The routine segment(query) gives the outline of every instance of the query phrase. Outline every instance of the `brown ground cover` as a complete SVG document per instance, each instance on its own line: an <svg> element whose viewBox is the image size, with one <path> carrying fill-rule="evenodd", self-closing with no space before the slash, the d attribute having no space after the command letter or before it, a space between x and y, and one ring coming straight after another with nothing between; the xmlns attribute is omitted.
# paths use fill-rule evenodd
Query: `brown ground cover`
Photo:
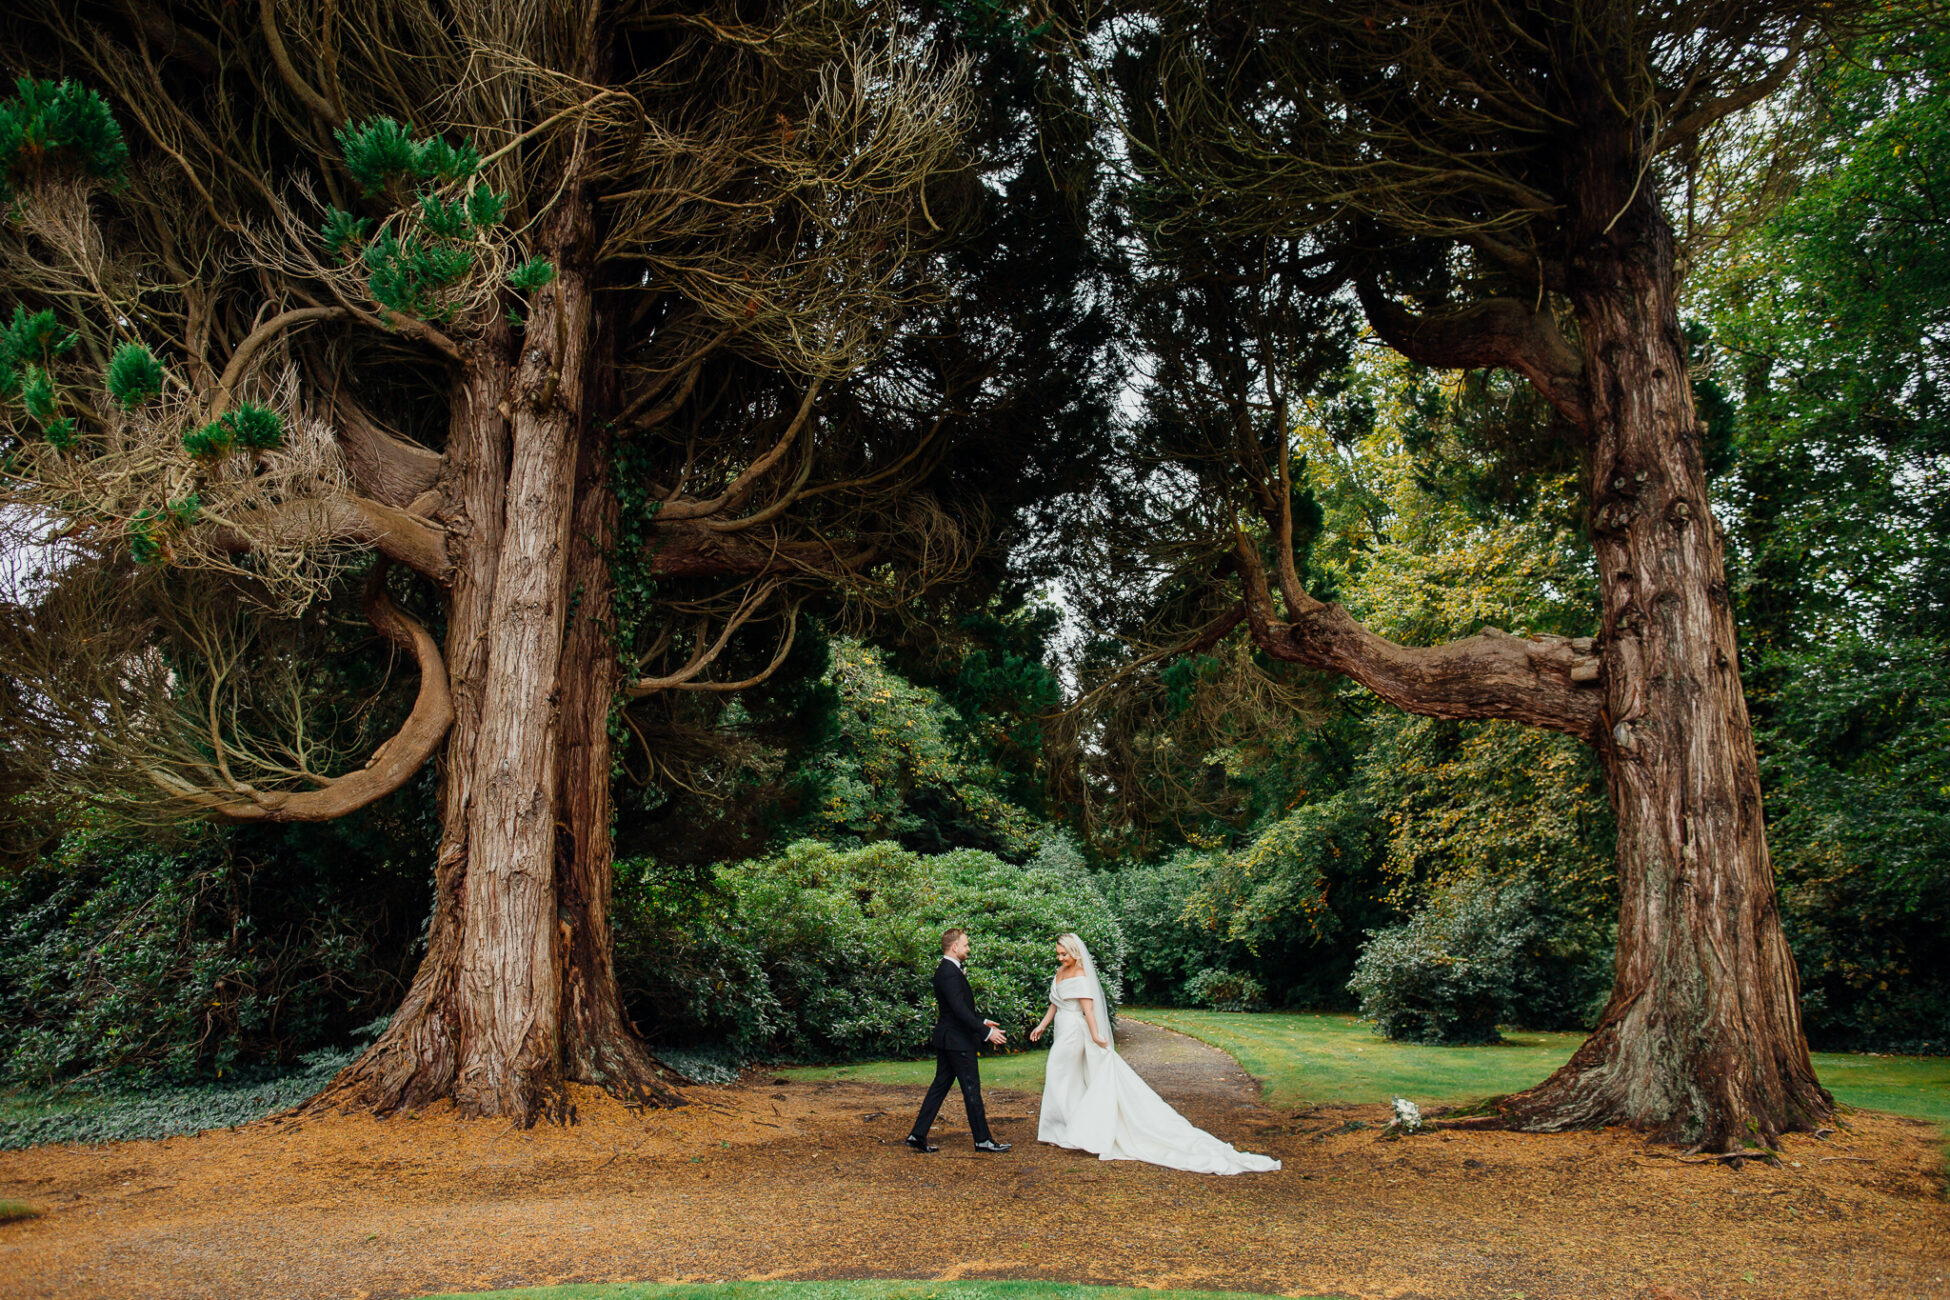
<svg viewBox="0 0 1950 1300"><path fill-rule="evenodd" d="M1285 1161L1279 1173L1215 1179L1037 1146L1034 1094L991 1093L997 1132L1017 1148L1001 1157L974 1154L952 1098L939 1154L922 1156L900 1147L920 1090L857 1084L778 1084L765 1077L737 1088L693 1090L696 1106L638 1116L594 1093L581 1095L579 1125L528 1130L434 1114L383 1121L357 1116L278 1122L168 1141L0 1152L0 1196L43 1207L45 1217L0 1226L0 1294L9 1297L387 1297L567 1281L854 1277L998 1277L1350 1296L1576 1300L1753 1297L1950 1297L1950 1213L1937 1131L1914 1122L1864 1112L1831 1139L1791 1138L1787 1165L1739 1170L1687 1164L1621 1130L1548 1136L1440 1132L1387 1142L1344 1122L1385 1120L1382 1107L1280 1113L1265 1109L1232 1059L1190 1039L1132 1024L1119 1046L1162 1093L1212 1132Z"/></svg>

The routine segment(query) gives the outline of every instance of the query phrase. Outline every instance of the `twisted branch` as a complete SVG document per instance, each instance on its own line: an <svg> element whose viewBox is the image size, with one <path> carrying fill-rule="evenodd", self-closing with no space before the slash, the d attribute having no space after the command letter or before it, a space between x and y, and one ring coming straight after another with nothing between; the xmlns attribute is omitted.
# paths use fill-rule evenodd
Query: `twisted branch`
<svg viewBox="0 0 1950 1300"><path fill-rule="evenodd" d="M303 791L258 791L245 782L227 782L228 789L200 789L173 771L150 769L150 778L169 795L220 820L235 822L290 822L334 820L399 790L437 752L456 716L444 661L431 633L391 602L384 586L388 567L383 560L374 570L365 588L364 609L374 628L394 644L414 655L420 674L420 686L413 709L398 731L376 749L363 768L338 777L318 779L317 788ZM223 752L213 717L213 742L219 755Z"/></svg>

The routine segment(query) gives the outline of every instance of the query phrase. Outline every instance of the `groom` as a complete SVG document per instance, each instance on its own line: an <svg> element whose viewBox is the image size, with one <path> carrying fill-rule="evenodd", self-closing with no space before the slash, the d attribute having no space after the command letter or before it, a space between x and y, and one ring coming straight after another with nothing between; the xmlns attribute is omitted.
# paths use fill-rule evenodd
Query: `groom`
<svg viewBox="0 0 1950 1300"><path fill-rule="evenodd" d="M931 1039L937 1051L937 1071L906 1143L909 1148L930 1153L939 1149L928 1142L927 1135L952 1083L959 1080L975 1149L998 1154L1010 1150L1010 1144L995 1141L989 1129L981 1096L977 1054L982 1040L1001 1046L1007 1038L995 1021L982 1018L977 1011L964 967L970 945L965 931L951 927L942 936L943 957L931 981L940 1011Z"/></svg>

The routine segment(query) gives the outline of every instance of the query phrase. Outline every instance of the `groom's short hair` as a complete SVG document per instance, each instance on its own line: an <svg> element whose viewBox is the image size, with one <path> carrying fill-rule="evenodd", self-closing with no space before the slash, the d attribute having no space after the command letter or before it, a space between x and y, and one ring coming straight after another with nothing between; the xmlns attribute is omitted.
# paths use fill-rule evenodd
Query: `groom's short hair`
<svg viewBox="0 0 1950 1300"><path fill-rule="evenodd" d="M945 954L952 948L956 941L964 936L966 932L960 928L949 928L943 933L941 941L941 950Z"/></svg>

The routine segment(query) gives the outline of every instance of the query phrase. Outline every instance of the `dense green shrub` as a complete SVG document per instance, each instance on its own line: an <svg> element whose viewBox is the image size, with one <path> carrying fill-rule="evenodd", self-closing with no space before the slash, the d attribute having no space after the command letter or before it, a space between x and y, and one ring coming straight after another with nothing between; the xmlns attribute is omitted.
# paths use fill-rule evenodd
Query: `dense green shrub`
<svg viewBox="0 0 1950 1300"><path fill-rule="evenodd" d="M1245 956L1242 945L1228 941L1222 929L1201 924L1192 906L1202 895L1205 882L1202 857L1191 851L1182 851L1158 863L1127 864L1098 874L1095 878L1127 942L1123 973L1126 996L1134 1003L1174 1006L1181 1001L1186 983L1202 971L1227 968L1233 959Z"/></svg>
<svg viewBox="0 0 1950 1300"><path fill-rule="evenodd" d="M288 1066L301 1055L343 1042L356 1026L392 1009L406 988L428 904L426 828L410 801L397 801L328 827L199 829L178 845L150 843L132 833L74 832L52 854L0 876L0 1081L41 1086L84 1075L144 1084L226 1076L248 1066Z"/></svg>
<svg viewBox="0 0 1950 1300"><path fill-rule="evenodd" d="M1541 901L1541 891L1529 883L1497 885L1474 877L1453 881L1403 924L1374 932L1357 963L1348 987L1360 998L1361 1012L1387 1038L1422 1043L1486 1043L1499 1041L1498 1024L1517 1022L1536 1028L1573 1028L1587 1025L1610 978L1603 954L1561 943L1562 928Z"/></svg>
<svg viewBox="0 0 1950 1300"><path fill-rule="evenodd" d="M969 976L979 1004L1019 1042L1044 1009L1056 934L1073 928L1093 948L1113 1000L1119 996L1125 942L1115 918L1066 841L1050 837L1028 864L1017 866L977 849L925 857L885 842L848 850L801 840L775 856L717 867L703 890L688 878L674 879L649 859L619 863L616 892L618 966L629 1008L641 1026L675 1046L718 1042L739 1058L832 1059L924 1053L936 1012L929 986L943 929L958 925L971 933Z"/></svg>
<svg viewBox="0 0 1950 1300"><path fill-rule="evenodd" d="M1185 982L1182 996L1185 1003L1221 1011L1258 1011L1264 1009L1266 999L1264 987L1250 976L1221 969L1206 969Z"/></svg>

